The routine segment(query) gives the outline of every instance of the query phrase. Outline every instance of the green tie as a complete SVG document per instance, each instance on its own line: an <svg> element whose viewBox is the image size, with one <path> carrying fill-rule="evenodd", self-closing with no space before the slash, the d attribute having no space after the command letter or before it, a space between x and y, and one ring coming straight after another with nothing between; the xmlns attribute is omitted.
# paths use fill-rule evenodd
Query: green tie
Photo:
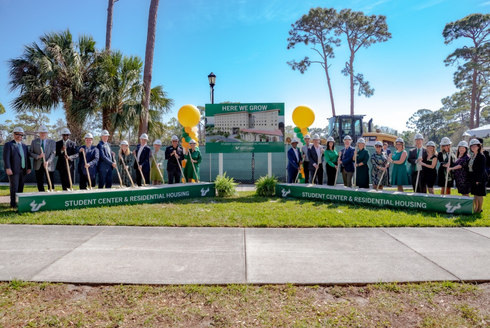
<svg viewBox="0 0 490 328"><path fill-rule="evenodd" d="M44 153L44 140L42 140L41 147Z"/></svg>
<svg viewBox="0 0 490 328"><path fill-rule="evenodd" d="M25 161L24 154L23 150L22 145L21 143L17 143L17 147L18 146L21 157L21 166L23 170L25 167Z"/></svg>
<svg viewBox="0 0 490 328"><path fill-rule="evenodd" d="M421 149L417 148L417 160L418 160L420 152L420 150ZM418 164L416 164L416 171L418 171Z"/></svg>

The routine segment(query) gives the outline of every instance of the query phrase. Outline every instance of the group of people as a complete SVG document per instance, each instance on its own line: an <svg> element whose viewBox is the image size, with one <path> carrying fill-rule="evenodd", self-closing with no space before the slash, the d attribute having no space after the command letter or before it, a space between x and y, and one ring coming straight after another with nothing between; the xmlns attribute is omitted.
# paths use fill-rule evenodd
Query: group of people
<svg viewBox="0 0 490 328"><path fill-rule="evenodd" d="M414 192L434 194L434 186L437 180L442 195L449 195L455 184L459 193L465 196L474 195L474 212L478 213L483 211L482 207L488 181L486 157L483 153L483 149L481 141L477 139L470 140L469 144L465 141L460 142L454 154L451 149L452 141L446 137L442 138L440 145L441 149L437 153L435 143L431 141L423 147L423 137L420 133L415 135L415 147L406 152L403 138L396 139L395 144L396 149L393 153L388 149L388 145L379 141L375 141L375 152L371 155L365 147L365 141L362 137L357 140L357 149L351 146L352 138L347 135L344 139L344 148L338 152L335 148L335 143L332 137L327 139L326 150L321 146L319 136L315 134L311 145L309 135L304 135L305 144L298 150L299 139L294 138L291 143L292 147L288 151L288 183L297 182L302 165L305 175L305 182L322 185L324 172L323 167L326 167L327 185L335 186L340 171L345 186L351 187L354 185L360 188L370 188L370 180L374 189L381 189L385 186L397 186L397 191L403 191L403 186L409 184L409 173L411 177ZM406 165L407 160L411 165L410 173ZM390 166L392 168L390 185ZM367 166L371 162L371 171Z"/></svg>
<svg viewBox="0 0 490 328"><path fill-rule="evenodd" d="M75 160L79 159L77 168L80 189L91 189L95 187L98 180L98 189L113 187L113 170L116 169L121 185L128 187L135 186L132 177L135 171L137 186L149 184L158 185L164 183L164 161L167 160L167 172L169 184L195 181L199 181L199 165L203 159L195 140L189 141L189 150L179 146L179 138L175 135L171 137L172 145L167 147L165 151L161 150L162 142L158 139L154 141L154 151L148 146L148 134L143 133L135 150L131 152L127 141L121 141L118 153L112 152L108 140L110 135L107 130L103 130L100 137L100 141L97 145L93 145L93 134L87 133L84 137L85 145L77 146L75 142L69 139L71 134L69 129L65 128L61 130L62 139L56 142L48 137L48 128L42 124L38 130L39 137L33 140L29 148L23 143L24 131L21 127L14 128L13 135L14 139L4 145L3 158L5 170L8 176L10 185L10 207L16 208L16 193L22 193L24 188L25 178L34 168L38 191L45 192L45 177L47 182L48 190L54 190L54 170L58 171L63 190L70 190L75 176ZM185 159L187 164L183 165Z"/></svg>

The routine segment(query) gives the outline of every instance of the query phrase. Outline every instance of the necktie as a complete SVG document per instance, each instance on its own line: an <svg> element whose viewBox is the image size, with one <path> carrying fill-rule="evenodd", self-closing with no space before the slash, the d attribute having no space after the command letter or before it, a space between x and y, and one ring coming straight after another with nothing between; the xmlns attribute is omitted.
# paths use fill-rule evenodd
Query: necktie
<svg viewBox="0 0 490 328"><path fill-rule="evenodd" d="M417 149L417 161L418 159L420 154L420 150L418 147ZM419 165L417 162L416 167L416 171L417 171L421 170L419 169Z"/></svg>
<svg viewBox="0 0 490 328"><path fill-rule="evenodd" d="M21 143L17 143L17 147L18 146L21 157L21 166L23 170L25 167L25 159L23 150L22 145Z"/></svg>
<svg viewBox="0 0 490 328"><path fill-rule="evenodd" d="M41 147L44 153L44 140L42 140Z"/></svg>

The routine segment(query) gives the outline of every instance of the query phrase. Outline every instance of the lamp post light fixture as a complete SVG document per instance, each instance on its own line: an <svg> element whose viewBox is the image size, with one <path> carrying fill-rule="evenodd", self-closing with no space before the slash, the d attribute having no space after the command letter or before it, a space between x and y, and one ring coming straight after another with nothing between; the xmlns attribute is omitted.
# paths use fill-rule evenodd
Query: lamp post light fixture
<svg viewBox="0 0 490 328"><path fill-rule="evenodd" d="M216 79L216 75L212 72L208 75L208 79L211 90L211 104L214 104L214 88Z"/></svg>

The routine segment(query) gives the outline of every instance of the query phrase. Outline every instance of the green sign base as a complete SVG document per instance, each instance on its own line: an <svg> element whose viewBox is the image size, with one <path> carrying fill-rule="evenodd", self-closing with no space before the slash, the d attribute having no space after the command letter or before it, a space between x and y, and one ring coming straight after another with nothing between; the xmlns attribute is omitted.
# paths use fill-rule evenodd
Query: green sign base
<svg viewBox="0 0 490 328"><path fill-rule="evenodd" d="M290 197L294 198L347 203L359 205L369 205L379 207L386 207L410 210L419 210L441 212L451 214L472 214L473 208L473 198L464 196L445 196L428 194L412 193L389 191L378 191L371 189L355 189L342 186L341 187L309 185L293 184L276 184L276 195L280 197Z"/></svg>
<svg viewBox="0 0 490 328"><path fill-rule="evenodd" d="M78 209L92 207L139 204L148 203L159 203L189 198L215 197L215 187L214 183L190 183L188 184L179 184L126 188L99 189L75 191L51 192L21 193L16 195L18 199L18 212L31 212L57 210Z"/></svg>

